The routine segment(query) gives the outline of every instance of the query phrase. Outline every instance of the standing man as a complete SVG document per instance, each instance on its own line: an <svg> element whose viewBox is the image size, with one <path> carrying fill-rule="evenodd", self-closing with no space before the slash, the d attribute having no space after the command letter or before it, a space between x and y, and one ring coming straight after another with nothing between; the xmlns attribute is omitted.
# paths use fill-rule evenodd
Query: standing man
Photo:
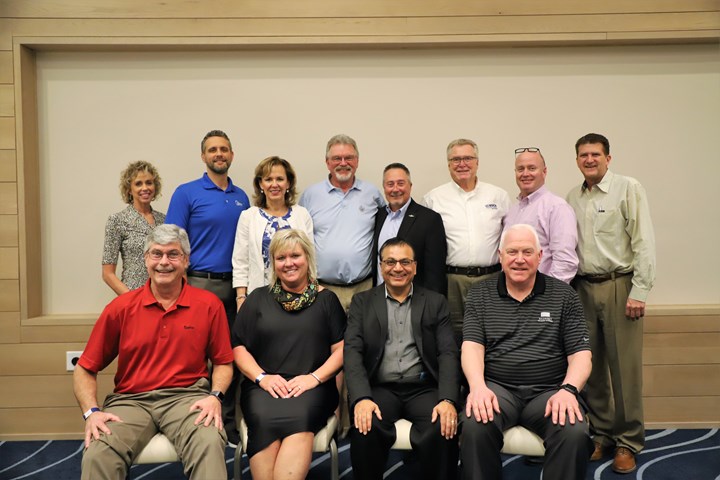
<svg viewBox="0 0 720 480"><path fill-rule="evenodd" d="M354 426L351 430L351 460L354 478L361 480L382 480L388 455L396 435L394 423L404 417L412 423L410 438L413 448L419 455L424 478L430 480L455 479L458 453L456 405L459 399L460 374L458 352L449 319L446 297L413 283L416 271L415 255L411 244L396 237L384 242L380 252L384 283L353 298L345 337L344 362Z"/></svg>
<svg viewBox="0 0 720 480"><path fill-rule="evenodd" d="M447 296L447 280L445 272L445 261L447 253L446 237L442 219L438 213L415 202L411 197L412 184L408 168L401 163L392 163L385 167L383 175L383 189L388 206L378 208L375 224L372 253L373 280L375 286L383 282L382 268L378 256L379 246L389 239L395 237L401 238L411 244L416 254L417 263L414 283Z"/></svg>
<svg viewBox="0 0 720 480"><path fill-rule="evenodd" d="M496 480L502 477L501 449L503 445L503 431L520 424L542 437L546 448L543 475L546 480L584 479L592 446L588 424L578 398L592 368L588 330L578 296L569 285L537 271L542 255L537 234L531 225L517 224L503 232L500 247L502 271L498 276L475 284L468 293L463 329L462 366L470 387L463 423L463 436L461 450L464 480Z"/></svg>
<svg viewBox="0 0 720 480"><path fill-rule="evenodd" d="M607 168L611 160L609 141L603 135L591 133L580 138L575 145L577 165L586 180L568 193L567 199L577 216L579 270L574 285L582 301L590 333L595 364L588 382L588 400L591 421L595 430L595 450L590 460L600 460L606 451L614 449L613 471L628 474L636 469L635 455L645 446L642 389L642 365L643 321L646 299L655 279L655 238L645 190L635 178L615 174Z"/></svg>
<svg viewBox="0 0 720 480"><path fill-rule="evenodd" d="M233 355L230 346L229 331L222 303L212 294L188 285L183 278L189 263L190 245L186 231L172 224L156 226L145 241L144 256L149 278L145 286L119 296L106 307L94 327L86 347L74 371L74 391L85 420L85 450L82 462L82 480L125 478L132 462L157 432L162 432L173 444L183 462L185 475L192 479L227 479L227 470L224 454L226 441L221 414L221 401L232 376ZM97 398L97 374L118 357L114 393L107 397L101 410ZM208 360L213 364L212 383L208 381Z"/></svg>
<svg viewBox="0 0 720 480"><path fill-rule="evenodd" d="M355 174L359 164L359 152L355 140L346 135L340 134L332 137L327 143L325 159L329 174L325 181L310 186L301 196L299 204L307 209L312 217L314 228L314 239L318 261L318 276L320 284L336 293L346 312L355 293L366 290L372 286L371 271L371 255L374 223L378 208L384 205L380 192L376 187L357 178Z"/></svg>
<svg viewBox="0 0 720 480"><path fill-rule="evenodd" d="M447 239L447 264L448 298L452 325L458 342L461 337L466 295L470 286L490 274L499 271L498 254L499 241L502 230L502 221L510 205L509 195L503 189L487 183L481 182L477 179L478 161L478 149L476 143L467 139L456 139L447 146L447 163L452 181L433 189L425 195L424 202L427 206L440 214L443 220Z"/></svg>
<svg viewBox="0 0 720 480"><path fill-rule="evenodd" d="M547 169L544 158L539 148L533 147L515 149L515 178L520 191L517 204L511 206L504 220L504 229L519 223L532 225L538 234L543 255L538 270L543 273L568 283L576 276L578 261L576 252L577 240L577 225L574 211L565 200L549 191L545 186Z"/></svg>
<svg viewBox="0 0 720 480"><path fill-rule="evenodd" d="M207 170L201 178L179 186L171 198L165 223L178 225L187 231L191 242L192 254L187 272L188 282L192 285L212 292L223 302L228 323L232 326L237 311L235 291L232 286L232 253L237 223L241 212L249 207L249 200L244 191L233 184L228 174L234 155L229 137L222 131L212 130L206 134L201 143L201 158ZM235 421L235 405L238 373L237 369L224 404L223 416L230 441L236 445L238 439Z"/></svg>

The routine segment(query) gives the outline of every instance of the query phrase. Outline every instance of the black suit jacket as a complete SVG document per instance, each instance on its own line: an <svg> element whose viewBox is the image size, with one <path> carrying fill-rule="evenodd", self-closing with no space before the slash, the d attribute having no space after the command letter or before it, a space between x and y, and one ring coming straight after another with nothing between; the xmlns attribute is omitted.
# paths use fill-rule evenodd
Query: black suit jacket
<svg viewBox="0 0 720 480"><path fill-rule="evenodd" d="M410 244L415 251L417 263L417 272L413 283L447 296L446 258L447 254L447 243L444 226L441 216L436 212L415 202L412 198L400 226L397 236ZM375 222L371 263L372 271L373 285L377 285L378 251L382 245L378 245L379 235L388 213L385 207L380 207L375 218Z"/></svg>
<svg viewBox="0 0 720 480"><path fill-rule="evenodd" d="M349 312L349 318L345 334L344 353L344 368L351 409L358 399L372 396L371 387L382 358L388 333L388 318L384 284L382 284L367 291L359 293L353 296ZM459 405L460 369L459 353L449 318L449 307L444 296L415 284L411 307L411 317L414 339L426 370L438 384L439 399L449 399Z"/></svg>

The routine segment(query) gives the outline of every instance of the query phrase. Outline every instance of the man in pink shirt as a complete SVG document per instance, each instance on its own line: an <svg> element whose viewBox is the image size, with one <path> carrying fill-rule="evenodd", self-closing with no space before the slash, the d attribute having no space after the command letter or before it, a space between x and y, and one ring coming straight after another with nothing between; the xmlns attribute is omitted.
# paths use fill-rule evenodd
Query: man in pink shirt
<svg viewBox="0 0 720 480"><path fill-rule="evenodd" d="M537 232L543 254L538 270L543 273L569 283L577 273L578 259L576 251L577 241L577 228L576 217L573 210L565 200L549 191L545 186L547 167L539 148L534 147L516 148L515 171L516 182L520 190L517 203L510 208L504 219L504 230L515 224L531 224Z"/></svg>

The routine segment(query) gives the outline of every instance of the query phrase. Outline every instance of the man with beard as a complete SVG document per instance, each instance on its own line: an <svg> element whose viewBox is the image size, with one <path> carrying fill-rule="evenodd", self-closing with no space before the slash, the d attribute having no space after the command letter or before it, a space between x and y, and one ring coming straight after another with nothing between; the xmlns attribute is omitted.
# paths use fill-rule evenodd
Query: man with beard
<svg viewBox="0 0 720 480"><path fill-rule="evenodd" d="M231 143L226 133L220 130L212 130L206 134L201 143L201 158L207 169L201 178L179 186L173 193L166 218L166 223L178 225L187 231L191 245L190 267L187 271L188 284L207 290L217 295L223 303L228 321L231 329L237 311L235 293L232 284L232 254L237 223L241 212L251 205L245 192L233 184L228 174L234 155ZM234 409L235 397L238 376L236 372L223 406L223 416L230 442L237 444Z"/></svg>
<svg viewBox="0 0 720 480"><path fill-rule="evenodd" d="M385 206L381 194L375 186L355 177L359 162L359 152L355 140L346 135L340 134L332 137L327 143L325 160L329 173L327 179L308 188L301 196L299 204L308 210L313 220L315 244L318 262L318 276L320 284L336 293L346 312L354 294L368 289L372 286L371 269L371 256L375 218L379 207Z"/></svg>

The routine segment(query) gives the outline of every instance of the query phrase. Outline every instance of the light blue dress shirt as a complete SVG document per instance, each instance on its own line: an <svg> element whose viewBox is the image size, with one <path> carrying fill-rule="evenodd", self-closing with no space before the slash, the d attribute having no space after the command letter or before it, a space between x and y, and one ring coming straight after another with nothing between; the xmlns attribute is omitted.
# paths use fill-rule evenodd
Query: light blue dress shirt
<svg viewBox="0 0 720 480"><path fill-rule="evenodd" d="M378 237L378 254L382 246L388 239L396 237L410 203L409 199L398 211L392 212L388 206L385 207L388 213ZM382 269L380 263L379 255L374 261L378 262L377 277L377 285L383 284Z"/></svg>

